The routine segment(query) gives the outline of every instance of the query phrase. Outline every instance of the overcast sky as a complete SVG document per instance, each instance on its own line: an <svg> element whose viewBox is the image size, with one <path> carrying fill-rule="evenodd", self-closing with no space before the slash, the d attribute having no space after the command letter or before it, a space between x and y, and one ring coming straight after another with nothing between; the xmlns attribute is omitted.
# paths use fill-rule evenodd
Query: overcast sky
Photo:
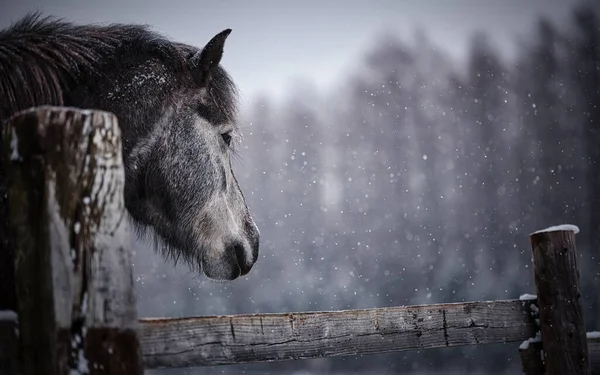
<svg viewBox="0 0 600 375"><path fill-rule="evenodd" d="M280 97L293 78L307 78L323 88L329 86L357 64L356 60L376 35L387 29L396 29L404 39L410 39L417 27L425 31L435 43L447 51L459 57L467 50L468 37L473 30L479 29L487 31L507 55L517 36L531 32L534 20L540 14L560 22L568 19L570 7L579 0L428 0L418 1L384 0L306 0L296 1L274 0L232 0L228 1L178 0L159 1L147 0L0 0L0 28L4 28L28 11L37 10L79 22L123 22L144 23L174 39L202 47L213 35L226 28L232 28L233 32L227 42L223 64L231 73L242 91L242 102L247 104L258 91Z"/></svg>

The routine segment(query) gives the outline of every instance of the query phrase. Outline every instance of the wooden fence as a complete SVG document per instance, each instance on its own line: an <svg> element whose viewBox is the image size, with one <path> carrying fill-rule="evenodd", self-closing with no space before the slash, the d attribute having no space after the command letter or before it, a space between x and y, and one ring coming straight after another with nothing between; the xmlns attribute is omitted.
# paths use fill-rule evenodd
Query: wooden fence
<svg viewBox="0 0 600 375"><path fill-rule="evenodd" d="M600 339L596 333L585 334L580 296L575 241L576 227L562 226L530 234L537 295L513 300L439 304L340 311L193 317L176 319L138 319L136 312L130 251L120 239L127 238L122 224L124 208L123 196L124 176L122 161L120 131L115 116L105 112L41 106L14 116L3 128L2 158L7 177L10 218L10 239L15 255L15 286L18 304L11 310L0 311L0 374L142 374L145 368L166 368L305 359L496 343L518 343L524 372L529 375L546 374L600 374Z"/></svg>

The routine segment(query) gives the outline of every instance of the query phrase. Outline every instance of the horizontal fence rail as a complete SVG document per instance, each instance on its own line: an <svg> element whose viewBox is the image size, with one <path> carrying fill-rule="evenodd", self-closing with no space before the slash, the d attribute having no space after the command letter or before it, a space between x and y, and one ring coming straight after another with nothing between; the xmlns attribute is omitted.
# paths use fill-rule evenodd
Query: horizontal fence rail
<svg viewBox="0 0 600 375"><path fill-rule="evenodd" d="M379 354L399 351L420 350L456 346L522 342L521 351L528 351L533 366L541 366L540 353L542 342L535 338L539 326L534 322L536 299L422 305L338 311L189 317L173 319L144 318L139 320L138 335L146 369L175 368L266 362L368 354ZM587 338L592 374L600 374L600 332L589 333ZM7 330L9 323L16 324L16 318L4 321Z"/></svg>
<svg viewBox="0 0 600 375"><path fill-rule="evenodd" d="M455 303L338 311L219 316L172 319L142 319L139 334L146 368L199 366L330 357L342 355L370 354L466 345L512 342L522 341L534 336L537 329L532 319L530 306L535 300L508 300L502 301Z"/></svg>

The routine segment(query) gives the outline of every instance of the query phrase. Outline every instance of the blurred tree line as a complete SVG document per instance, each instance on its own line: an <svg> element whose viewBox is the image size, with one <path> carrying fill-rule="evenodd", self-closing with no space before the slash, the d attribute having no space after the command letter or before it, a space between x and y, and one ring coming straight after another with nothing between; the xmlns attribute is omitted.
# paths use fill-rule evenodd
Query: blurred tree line
<svg viewBox="0 0 600 375"><path fill-rule="evenodd" d="M176 315L320 310L515 298L534 290L528 233L555 224L572 223L581 227L577 239L584 311L588 330L600 330L600 260L600 36L599 10L585 5L574 10L568 27L561 29L544 18L538 21L531 36L520 43L517 59L506 61L484 32L473 35L465 66L449 58L420 32L410 44L389 33L375 41L356 72L329 97L309 85L299 85L282 104L262 97L244 121L244 139L236 170L262 235L261 260L245 280L190 289ZM180 373L288 373L301 370L311 373L405 373L455 368L468 373L519 371L518 343L503 345L369 356L189 370Z"/></svg>

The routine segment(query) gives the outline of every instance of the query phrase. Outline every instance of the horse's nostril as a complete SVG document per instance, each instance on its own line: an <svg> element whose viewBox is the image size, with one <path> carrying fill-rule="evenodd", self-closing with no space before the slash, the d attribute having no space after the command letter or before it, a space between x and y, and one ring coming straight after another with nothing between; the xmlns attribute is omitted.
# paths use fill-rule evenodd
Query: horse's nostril
<svg viewBox="0 0 600 375"><path fill-rule="evenodd" d="M252 267L252 265L248 265L249 262L248 262L246 253L243 244L240 242L236 242L234 245L234 250L238 265L240 267L241 275L242 276L248 273Z"/></svg>

